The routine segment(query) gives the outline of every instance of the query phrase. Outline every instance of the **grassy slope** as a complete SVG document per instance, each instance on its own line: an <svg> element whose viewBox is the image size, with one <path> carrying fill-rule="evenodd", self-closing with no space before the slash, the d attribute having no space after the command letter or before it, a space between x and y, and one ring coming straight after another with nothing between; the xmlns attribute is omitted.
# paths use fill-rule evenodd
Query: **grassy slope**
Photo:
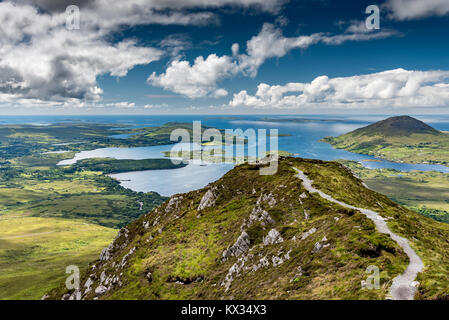
<svg viewBox="0 0 449 320"><path fill-rule="evenodd" d="M66 278L65 270L68 265L77 265L81 270L85 270L91 260L97 258L98 253L114 236L117 230L75 220L47 218L36 218L27 216L26 213L10 212L9 214L0 216L0 299L40 299L46 292Z"/></svg>
<svg viewBox="0 0 449 320"><path fill-rule="evenodd" d="M87 160L72 168L55 167L61 159L71 158L76 151L108 146L154 145L169 142L169 133L174 127L170 125L161 127L126 130L137 134L132 141L107 138L112 134L125 132L110 130L111 125L82 124L61 124L44 127L38 127L22 125L0 127L0 299L38 299L47 291L65 278L65 266L75 264L84 269L88 262L96 258L100 249L112 240L117 228L127 224L143 213L160 204L165 198L153 193L136 193L121 187L113 179L103 176L102 173L126 171L130 169L140 170L175 167L166 159L160 160ZM63 154L42 154L47 151L61 150L73 150ZM67 145L53 145L62 142L83 142ZM97 171L87 170L90 164Z"/></svg>
<svg viewBox="0 0 449 320"><path fill-rule="evenodd" d="M428 134L415 134L405 137L385 137L380 135L368 136L360 136L349 133L338 137L327 137L321 140L331 144L336 148L343 149L357 153L372 155L395 161L400 161L410 163L422 163L449 164L449 134L446 133L439 136Z"/></svg>
<svg viewBox="0 0 449 320"><path fill-rule="evenodd" d="M140 194L125 190L110 178L101 176L99 172L86 171L73 174L44 179L36 175L42 175L46 170L24 174L8 181L8 186L3 185L0 190L0 299L37 299L64 279L66 266L74 264L84 270L89 262L97 258L100 250L112 240L117 231L116 227L126 225L143 213L161 203L166 198L154 197L150 194ZM143 203L142 211L139 202Z"/></svg>
<svg viewBox="0 0 449 320"><path fill-rule="evenodd" d="M332 144L334 147L358 153L373 155L396 161L402 161L410 163L430 163L449 164L449 134L437 130L429 126L423 122L408 116L400 116L386 119L337 137L325 137L322 141Z"/></svg>
<svg viewBox="0 0 449 320"><path fill-rule="evenodd" d="M305 191L291 168L295 165L315 180L315 185L336 198L352 204L380 211L383 216L395 218L388 223L394 231L410 239L426 264L424 274L420 275L419 298L434 298L448 292L449 284L446 275L449 260L448 225L441 224L400 207L384 196L364 188L359 180L354 177L338 163L288 158L281 162L278 174L271 176L260 176L253 166L239 166L211 185L217 188L218 199L214 206L198 213L197 208L205 189L184 194L170 209L166 210L168 202L130 225L128 239L121 235L114 243L124 248L117 249L109 263L95 262L96 269L84 275L83 283L90 277L95 280L94 289L99 285L100 274L104 271L107 276L118 276L123 284L122 288L115 286L103 299L217 299L221 298L248 299L384 299L387 293L392 279L406 268L408 259L398 246L388 237L376 232L373 223L360 213L347 210ZM244 255L246 259L245 266L250 268L258 263L263 256L270 260L270 266L253 271L243 269L233 281L227 293L221 283L229 270L238 260L234 257L222 263L221 256L223 250L233 244L241 233L242 228L250 235L252 250ZM264 227L259 222L249 227L243 226L260 197L271 193L277 203L272 206L262 201L262 206L275 220L274 224ZM360 281L366 278L365 270L370 265L379 266L381 273L381 290L361 289ZM271 228L276 228L285 240L281 243L262 246L262 239ZM318 252L313 252L314 245L325 237L329 246ZM135 252L125 259L126 264L123 271L116 266L133 247L137 248ZM274 257L285 257L286 253L290 258L276 268L272 263ZM305 240L300 240L302 234L314 227L318 230ZM60 298L65 289L61 287L53 291L53 298ZM146 275L149 270L152 275L152 282L147 281ZM304 191L307 197L301 200L300 196ZM298 275L298 266L302 269L302 275ZM305 220L305 212L309 213L310 218ZM142 226L149 221L148 230ZM86 297L95 297L92 291ZM182 281L187 284L180 284L175 281Z"/></svg>
<svg viewBox="0 0 449 320"><path fill-rule="evenodd" d="M423 260L425 265L423 273L418 276L419 285L417 297L423 299L437 298L447 295L449 291L449 281L447 277L449 258L449 225L432 220L397 205L385 196L365 188L361 188L361 181L354 183L357 179L347 169L339 170L343 174L336 177L332 175L335 170L336 163L327 163L327 166L321 166L312 171L308 171L309 175L315 182L315 186L337 199L350 204L361 206L378 211L383 217L394 217L388 221L388 225L394 232L403 236L409 240L411 244Z"/></svg>

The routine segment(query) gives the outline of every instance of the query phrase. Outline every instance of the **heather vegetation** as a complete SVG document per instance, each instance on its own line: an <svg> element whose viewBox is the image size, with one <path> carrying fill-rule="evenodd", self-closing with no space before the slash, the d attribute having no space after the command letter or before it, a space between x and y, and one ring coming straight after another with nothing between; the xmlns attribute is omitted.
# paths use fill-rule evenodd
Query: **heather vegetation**
<svg viewBox="0 0 449 320"><path fill-rule="evenodd" d="M394 232L408 239L426 265L419 277L418 298L438 298L448 293L449 285L446 275L449 245L446 240L449 235L448 225L434 221L398 205L386 197L364 187L363 183L339 163L285 157L280 163L278 174L271 176L259 176L258 166L242 165L232 170L222 178L201 190L173 196L161 206L142 216L125 228L121 229L115 241L103 251L99 260L93 262L83 276L80 294L86 299L229 299L383 299L387 297L392 279L404 271L408 263L408 258L396 242L386 235L378 233L373 223L358 211L342 207L306 191L292 168L298 168L314 180L314 186L348 204L378 211ZM366 268L372 265L380 267L380 289L372 290L361 287L361 281L367 278ZM73 292L68 292L62 287L51 292L51 298L68 298Z"/></svg>

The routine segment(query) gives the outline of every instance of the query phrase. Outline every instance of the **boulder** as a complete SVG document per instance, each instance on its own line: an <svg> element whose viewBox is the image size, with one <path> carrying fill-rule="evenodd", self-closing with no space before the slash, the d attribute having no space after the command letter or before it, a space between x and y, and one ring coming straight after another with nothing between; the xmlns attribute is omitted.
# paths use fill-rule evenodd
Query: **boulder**
<svg viewBox="0 0 449 320"><path fill-rule="evenodd" d="M263 238L263 244L266 245L280 243L284 241L280 233L275 229L271 229L266 237Z"/></svg>

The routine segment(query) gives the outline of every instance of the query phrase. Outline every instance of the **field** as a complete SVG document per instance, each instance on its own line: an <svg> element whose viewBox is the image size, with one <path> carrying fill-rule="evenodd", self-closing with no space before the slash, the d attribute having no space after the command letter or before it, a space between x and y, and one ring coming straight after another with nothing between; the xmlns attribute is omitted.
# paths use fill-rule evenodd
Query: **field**
<svg viewBox="0 0 449 320"><path fill-rule="evenodd" d="M449 223L449 191L448 187L449 175L444 173L415 171L411 172L403 172L391 169L366 169L361 164L350 161L340 161L348 167L368 185L372 189L387 196L396 202L410 209L439 221Z"/></svg>
<svg viewBox="0 0 449 320"><path fill-rule="evenodd" d="M34 175L42 175L42 170L36 173L20 174L17 178L8 180L11 187L0 187L0 299L38 299L51 288L61 283L65 277L65 268L69 265L76 265L83 269L87 267L87 263L98 258L100 250L109 244L117 232L117 228L125 225L150 209L160 204L165 198L153 193L137 193L124 189L113 179L92 171L72 174L62 174L53 180L40 180Z"/></svg>
<svg viewBox="0 0 449 320"><path fill-rule="evenodd" d="M109 244L119 229L162 203L166 198L154 193L138 193L121 187L119 183L106 174L136 170L175 169L185 165L173 165L169 159L133 160L96 159L83 160L74 165L61 167L56 165L60 160L72 158L76 152L102 147L121 147L142 146L173 143L169 139L169 133L177 126L188 129L187 125L169 125L158 127L116 130L115 125L99 124L69 123L40 127L26 125L0 126L0 299L39 299L52 288L63 283L66 277L65 268L69 265L77 265L83 271L88 263L98 258L101 249ZM110 135L120 133L132 133L129 139L112 139ZM69 150L63 153L47 153L61 150Z"/></svg>
<svg viewBox="0 0 449 320"><path fill-rule="evenodd" d="M66 267L70 265L77 265L81 270L85 270L89 262L98 258L98 253L112 240L118 230L76 220L49 218L30 217L27 213L10 212L9 214L0 216L0 270L0 299L37 299L41 297L52 288L60 284L67 275L65 273Z"/></svg>

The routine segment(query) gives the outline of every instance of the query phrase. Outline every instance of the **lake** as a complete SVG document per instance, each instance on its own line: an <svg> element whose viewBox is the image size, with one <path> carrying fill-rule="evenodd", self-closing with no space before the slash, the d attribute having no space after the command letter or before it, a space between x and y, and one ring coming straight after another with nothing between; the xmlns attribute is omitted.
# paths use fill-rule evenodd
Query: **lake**
<svg viewBox="0 0 449 320"><path fill-rule="evenodd" d="M139 127L161 125L167 122L189 122L201 120L203 126L208 126L224 129L278 129L280 134L285 134L290 136L279 137L279 150L287 151L300 157L327 160L344 159L358 161L368 168L390 168L403 171L413 171L411 170L449 172L449 168L441 165L415 164L397 163L384 160L376 161L365 160L379 160L374 157L332 148L329 144L318 141L325 136L336 136L388 117L387 115L356 115L350 116L344 115L305 115L301 116L291 115L276 116L270 115L218 116L214 115L150 116L143 115L135 116L130 115L122 116L102 116L35 116L21 117L9 116L1 118L3 123L26 123L44 125L62 121L78 121L102 123L113 123L135 127ZM191 163L184 168L167 170L155 170L139 172L131 172L113 175L114 178L119 179L124 187L143 192L154 191L166 196L201 188L218 179L233 167L231 164L209 164L205 166ZM107 157L119 159L132 159L163 158L162 152L170 150L174 145L164 146L129 148L103 148L95 150L79 152L73 159L61 161L61 165L73 163L81 159L97 157ZM449 115L425 115L415 117L440 130L449 131ZM297 122L285 120L295 118Z"/></svg>

